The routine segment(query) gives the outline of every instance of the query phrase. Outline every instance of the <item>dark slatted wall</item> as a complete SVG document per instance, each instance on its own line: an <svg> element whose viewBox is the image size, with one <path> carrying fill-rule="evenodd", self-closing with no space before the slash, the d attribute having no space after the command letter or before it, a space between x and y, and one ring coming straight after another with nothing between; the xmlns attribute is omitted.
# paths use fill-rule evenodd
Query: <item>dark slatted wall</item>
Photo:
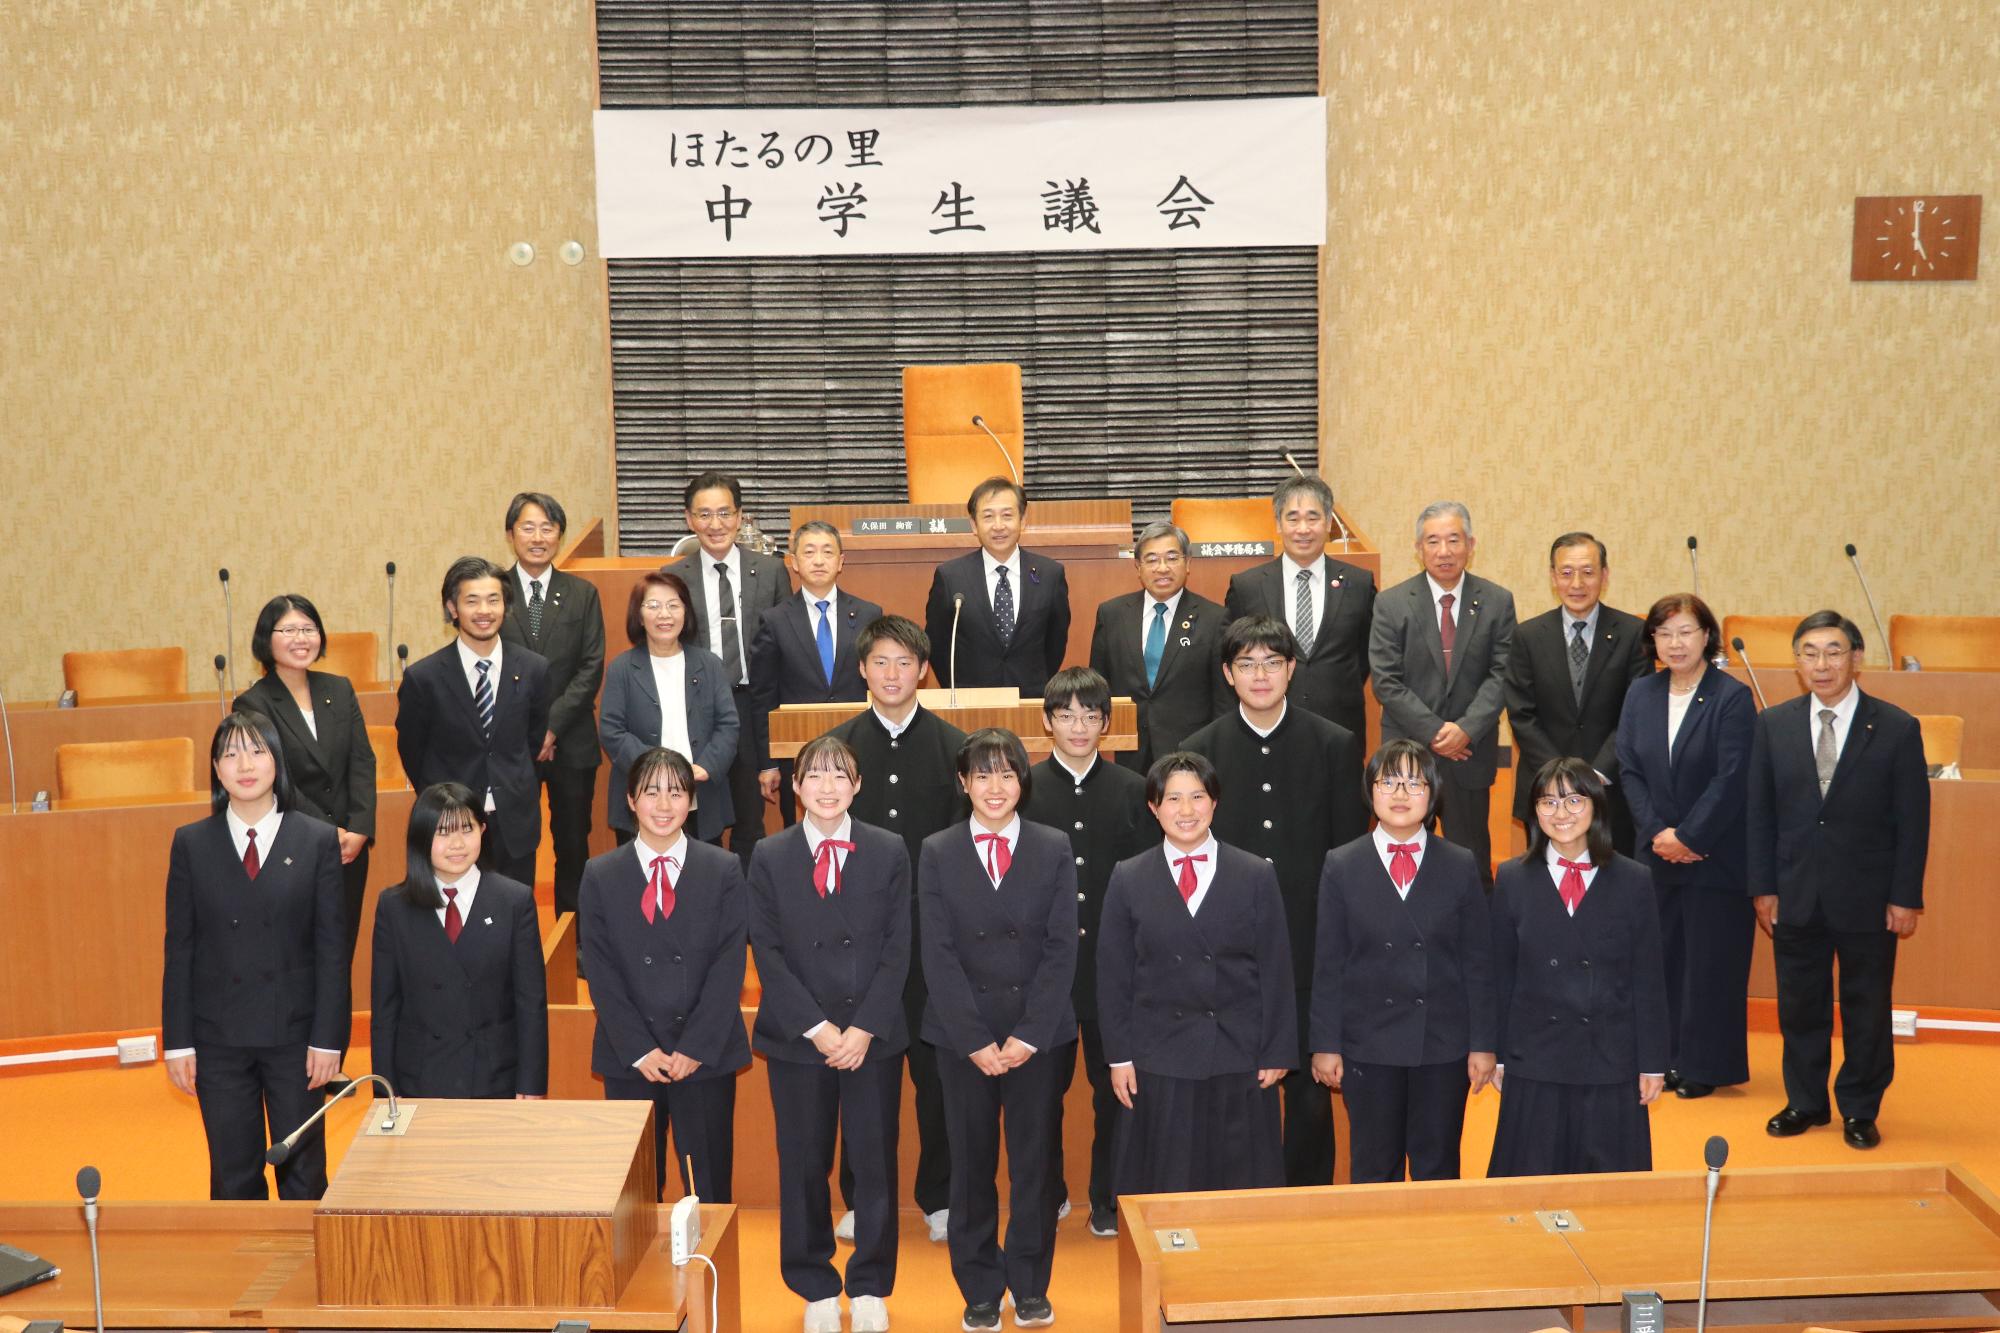
<svg viewBox="0 0 2000 1333"><path fill-rule="evenodd" d="M717 466L745 478L747 506L769 531L782 530L791 503L903 499L900 368L904 364L1011 360L1023 366L1031 495L1049 498L1130 495L1138 522L1162 516L1176 494L1245 494L1269 487L1288 449L1310 463L1317 441L1316 250L1285 249L611 262L610 285L621 550L662 551L682 532L680 489L694 471ZM1134 3L1129 0L1000 0L779 3L755 0L598 0L601 105L610 108L686 106L963 105L1308 95L1316 91L1316 3Z"/></svg>

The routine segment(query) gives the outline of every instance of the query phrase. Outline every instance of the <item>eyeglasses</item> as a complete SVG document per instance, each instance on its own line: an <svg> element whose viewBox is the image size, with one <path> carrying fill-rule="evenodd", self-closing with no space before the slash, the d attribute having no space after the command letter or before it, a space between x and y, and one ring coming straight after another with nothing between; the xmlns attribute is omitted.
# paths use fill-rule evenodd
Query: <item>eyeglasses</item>
<svg viewBox="0 0 2000 1333"><path fill-rule="evenodd" d="M1796 654L1799 661L1809 667L1823 665L1837 666L1848 659L1852 651L1845 647L1836 647L1823 650L1813 648L1799 649Z"/></svg>
<svg viewBox="0 0 2000 1333"><path fill-rule="evenodd" d="M1066 727L1083 725L1102 724L1105 720L1105 714L1095 710L1072 711L1062 710L1051 715L1053 722L1059 726Z"/></svg>
<svg viewBox="0 0 2000 1333"><path fill-rule="evenodd" d="M523 521L516 524L513 530L516 534L525 537L548 537L557 535L561 530L551 522L535 523Z"/></svg>
<svg viewBox="0 0 2000 1333"><path fill-rule="evenodd" d="M1288 664L1287 659L1279 657L1256 658L1235 658L1230 664L1233 671L1239 674L1269 676L1281 675Z"/></svg>
<svg viewBox="0 0 2000 1333"><path fill-rule="evenodd" d="M1150 569L1160 569L1176 567L1184 563L1184 557L1177 551L1151 554L1139 558L1141 566Z"/></svg>
<svg viewBox="0 0 2000 1333"><path fill-rule="evenodd" d="M716 509L705 509L692 512L692 518L699 524L706 524L719 521L726 522L735 517L739 511L733 507L723 507Z"/></svg>
<svg viewBox="0 0 2000 1333"><path fill-rule="evenodd" d="M1580 812L1589 804L1589 797L1579 793L1572 793L1560 796L1549 795L1536 798L1535 805L1541 813L1553 813L1559 808L1573 813Z"/></svg>
<svg viewBox="0 0 2000 1333"><path fill-rule="evenodd" d="M274 628L272 633L277 636L298 640L319 638L321 632L317 626L305 625L307 626L282 626Z"/></svg>
<svg viewBox="0 0 2000 1333"><path fill-rule="evenodd" d="M684 609L678 600L666 601L654 599L643 602L641 606L642 611L651 615L659 615L671 611L679 613Z"/></svg>
<svg viewBox="0 0 2000 1333"><path fill-rule="evenodd" d="M1672 629L1660 628L1653 631L1652 637L1656 642L1675 643L1689 642L1698 636L1706 635L1706 631L1699 627L1681 627Z"/></svg>
<svg viewBox="0 0 2000 1333"><path fill-rule="evenodd" d="M1428 791L1429 783L1421 777L1384 777L1375 781L1374 787L1377 792L1384 795L1391 795L1401 793L1422 794Z"/></svg>

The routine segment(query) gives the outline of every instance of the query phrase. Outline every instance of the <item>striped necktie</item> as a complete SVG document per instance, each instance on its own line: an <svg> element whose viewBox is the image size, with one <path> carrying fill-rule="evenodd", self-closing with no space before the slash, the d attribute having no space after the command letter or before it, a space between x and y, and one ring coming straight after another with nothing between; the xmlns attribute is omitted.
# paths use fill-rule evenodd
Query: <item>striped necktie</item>
<svg viewBox="0 0 2000 1333"><path fill-rule="evenodd" d="M495 712L495 698L490 676L491 662L482 660L476 663L477 678L474 690L474 701L480 720L484 739L490 742L492 738Z"/></svg>

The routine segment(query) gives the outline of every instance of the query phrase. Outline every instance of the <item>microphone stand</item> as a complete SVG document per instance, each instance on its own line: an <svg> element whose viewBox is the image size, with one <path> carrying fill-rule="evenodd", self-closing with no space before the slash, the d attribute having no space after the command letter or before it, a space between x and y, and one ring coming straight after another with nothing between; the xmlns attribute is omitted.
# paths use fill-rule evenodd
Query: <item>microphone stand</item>
<svg viewBox="0 0 2000 1333"><path fill-rule="evenodd" d="M1339 540L1344 554L1351 550L1352 535L1335 508L1329 513L1329 517L1340 532ZM1297 476L1305 479L1308 475L1289 451L1283 451L1281 455L1286 463L1291 467Z"/></svg>
<svg viewBox="0 0 2000 1333"><path fill-rule="evenodd" d="M1720 1171L1716 1168L1710 1168L1707 1174L1707 1194L1704 1217L1704 1228L1698 1302L1697 1327L1696 1333L1706 1333L1706 1306L1708 1295L1713 1213L1718 1187Z"/></svg>
<svg viewBox="0 0 2000 1333"><path fill-rule="evenodd" d="M90 1242L93 1283L93 1296L97 1333L103 1333L104 1326L98 1230L98 1195L101 1188L101 1177L96 1168L87 1166L79 1171L77 1181L78 1190L83 1201L83 1211Z"/></svg>
<svg viewBox="0 0 2000 1333"><path fill-rule="evenodd" d="M1885 661L1892 661L1889 639L1880 616L1878 608L1858 559L1857 547L1849 542L1844 548L1867 600L1882 652Z"/></svg>
<svg viewBox="0 0 2000 1333"><path fill-rule="evenodd" d="M1769 706L1756 676L1754 667L1748 658L1744 646L1744 640L1738 636L1731 640L1731 644L1745 668L1752 690L1757 700L1759 711L1763 711Z"/></svg>
<svg viewBox="0 0 2000 1333"><path fill-rule="evenodd" d="M1014 481L1017 486L1022 484L1021 474L1014 461L1013 457L1004 444L985 422L982 415L975 414L971 419L972 424L984 432L1000 451Z"/></svg>
<svg viewBox="0 0 2000 1333"><path fill-rule="evenodd" d="M384 1077L371 1073L350 1080L328 1099L305 1121L266 1152L265 1161L274 1166L285 1162L307 1130L322 1120L334 1106L366 1083L379 1083L388 1095L388 1110L384 1119L374 1132L381 1135L399 1134L407 1125L407 1119L398 1122L402 1114L393 1088Z"/></svg>
<svg viewBox="0 0 2000 1333"><path fill-rule="evenodd" d="M949 663L950 679L950 706L955 709L958 705L956 682L956 649L959 620L964 599L963 594L955 594L954 599L953 621L951 637Z"/></svg>
<svg viewBox="0 0 2000 1333"><path fill-rule="evenodd" d="M4 695L4 689L0 687L0 732L4 732L10 784L10 800L13 813L18 813L18 787L14 753L11 735L11 724L7 713Z"/></svg>
<svg viewBox="0 0 2000 1333"><path fill-rule="evenodd" d="M228 698L224 688L224 673L227 660L224 654L217 654L213 660L213 665L217 678L218 701L220 712L225 716L229 713Z"/></svg>
<svg viewBox="0 0 2000 1333"><path fill-rule="evenodd" d="M396 570L396 565L393 560L386 563L387 595L387 614L386 635L383 644L386 653L395 642L394 629L394 601Z"/></svg>
<svg viewBox="0 0 2000 1333"><path fill-rule="evenodd" d="M230 588L230 576L227 568L223 568L218 571L225 603L226 638L225 647L233 647L233 605ZM227 659L229 663L229 689L234 692L233 665L233 657ZM219 662L225 659L218 657Z"/></svg>

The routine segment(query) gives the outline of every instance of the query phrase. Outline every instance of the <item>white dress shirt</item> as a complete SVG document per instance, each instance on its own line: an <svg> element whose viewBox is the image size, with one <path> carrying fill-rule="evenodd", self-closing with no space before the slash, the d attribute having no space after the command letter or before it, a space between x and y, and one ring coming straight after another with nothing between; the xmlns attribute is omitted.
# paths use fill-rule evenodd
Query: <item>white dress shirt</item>
<svg viewBox="0 0 2000 1333"><path fill-rule="evenodd" d="M1017 623L1020 616L1023 596L1021 575L1023 570L1018 544L1005 562L996 561L992 554L982 547L982 562L988 596L989 610L993 605L998 583L998 571L1004 564L1008 571L1008 579L1014 602L1014 613Z"/></svg>
<svg viewBox="0 0 2000 1333"><path fill-rule="evenodd" d="M1394 884L1392 865L1394 854L1390 849L1392 838L1378 825L1371 834L1385 870L1390 872L1391 883ZM1427 829L1420 826L1409 842L1414 843L1417 850L1412 854L1415 860L1417 873L1421 873L1421 864L1427 849L1428 836ZM1406 900L1414 879L1414 874L1410 885L1396 886L1400 897Z"/></svg>
<svg viewBox="0 0 2000 1333"><path fill-rule="evenodd" d="M494 699L497 719L497 699L503 655L502 641L495 637L490 655L482 658L468 646L461 635L456 641L460 660L468 689L476 700L479 675L477 664L483 661L491 664L486 677ZM484 795L484 810L491 814L497 807L490 785Z"/></svg>
<svg viewBox="0 0 2000 1333"><path fill-rule="evenodd" d="M918 708L914 705L900 722L893 720L871 703L871 710L892 739L897 739L910 727L918 714Z"/></svg>
<svg viewBox="0 0 2000 1333"><path fill-rule="evenodd" d="M829 838L842 842L853 842L852 815L844 815L839 825L832 834L822 834L809 816L801 818L800 822L805 831L808 850L816 866L821 843ZM848 852L836 847L832 853L834 871L831 882L836 888L841 884ZM801 1035L809 1041L830 1024L822 1018Z"/></svg>
<svg viewBox="0 0 2000 1333"><path fill-rule="evenodd" d="M445 924L449 908L454 905L458 908L462 924L471 921L471 905L477 892L481 877L481 872L476 864L469 868L463 877L455 885L439 881L440 895L447 889L456 889L456 897L446 899L445 905L439 907L435 912L441 927Z"/></svg>
<svg viewBox="0 0 2000 1333"><path fill-rule="evenodd" d="M1294 618L1298 575L1302 572L1309 574L1308 585L1311 592L1313 612L1313 633L1315 642L1323 625L1327 582L1323 557L1315 560L1310 566L1300 565L1287 553L1280 559L1283 578L1282 599L1282 612L1277 618L1296 633ZM1300 651L1308 651L1312 645L1303 645Z"/></svg>
<svg viewBox="0 0 2000 1333"><path fill-rule="evenodd" d="M1672 757L1677 741L1678 733L1684 722L1691 703L1699 687L1680 694L1673 690L1670 683L1667 700L1667 728L1669 757Z"/></svg>
<svg viewBox="0 0 2000 1333"><path fill-rule="evenodd" d="M1176 862L1184 856L1206 857L1191 863L1197 885L1185 904L1191 916L1196 914L1202 904L1214 878L1219 851L1219 845L1211 832L1204 842L1190 853L1182 852L1170 841L1163 840L1162 847L1170 878L1178 886L1180 869Z"/></svg>
<svg viewBox="0 0 2000 1333"><path fill-rule="evenodd" d="M744 675L731 684L741 684L747 681L748 649L742 634L742 604L745 590L743 581L741 548L732 544L725 557L719 559L698 546L696 554L703 582L705 605L709 611L704 629L707 646L718 658L727 659L723 648L725 627L736 636ZM719 612L719 587L716 566L718 562L728 565L735 621L726 627Z"/></svg>
<svg viewBox="0 0 2000 1333"><path fill-rule="evenodd" d="M1287 699L1282 701L1277 720L1268 728L1260 727L1250 720L1247 710L1243 705L1239 704L1239 713L1247 726L1262 738L1268 738L1283 723L1288 711L1289 704Z"/></svg>
<svg viewBox="0 0 2000 1333"><path fill-rule="evenodd" d="M539 575L531 576L525 568L517 562L516 569L522 593L521 611L525 614L528 605L533 599L534 590L532 584L539 582L542 597L546 605L549 594L553 571L552 567L545 569Z"/></svg>
<svg viewBox="0 0 2000 1333"><path fill-rule="evenodd" d="M1084 762L1084 766L1079 770L1065 753L1059 749L1053 749L1052 756L1064 771L1068 773L1076 786L1080 787L1094 769L1098 761L1098 755L1094 750Z"/></svg>
<svg viewBox="0 0 2000 1333"><path fill-rule="evenodd" d="M309 708L299 709L302 718L308 730L316 741L318 737L314 710Z"/></svg>
<svg viewBox="0 0 2000 1333"><path fill-rule="evenodd" d="M1833 726L1837 758L1842 753L1858 708L1861 693L1857 685L1851 683L1847 693L1839 702L1830 705L1835 714ZM1809 742L1816 758L1818 739L1821 729L1820 712L1829 706L1821 702L1817 696L1809 696Z"/></svg>
<svg viewBox="0 0 2000 1333"><path fill-rule="evenodd" d="M1000 887L1002 877L994 875L993 870L998 863L989 864L988 849L992 844L978 842L977 838L992 832L981 824L976 817L968 822L969 834L975 839L974 850L993 885L996 890ZM1015 814L1006 827L999 831L999 836L1004 839L1010 859L1019 853L1022 822L1019 815Z"/></svg>
<svg viewBox="0 0 2000 1333"><path fill-rule="evenodd" d="M1170 637L1173 632L1176 613L1185 592L1184 588L1162 602L1149 592L1142 597L1139 633L1139 643L1142 666L1147 636L1158 614L1156 608L1165 605L1166 632ZM1164 657L1164 643L1163 639L1163 661ZM1320 595L1324 596L1323 588Z"/></svg>
<svg viewBox="0 0 2000 1333"><path fill-rule="evenodd" d="M1552 882L1559 890L1566 871L1558 862L1562 855L1552 840L1546 848L1546 861L1551 877ZM1586 894L1592 886L1600 868L1593 862L1581 872ZM1576 908L1568 908L1568 914L1573 916Z"/></svg>
<svg viewBox="0 0 2000 1333"><path fill-rule="evenodd" d="M1441 603L1442 597L1450 594L1453 598L1450 613L1453 625L1456 626L1463 610L1464 579L1462 574L1457 586L1450 589L1443 588L1427 571L1425 575L1433 603L1433 624L1440 624L1444 610Z"/></svg>
<svg viewBox="0 0 2000 1333"><path fill-rule="evenodd" d="M693 761L686 695L686 653L680 652L663 656L649 653L648 658L660 706L661 718L660 745Z"/></svg>

